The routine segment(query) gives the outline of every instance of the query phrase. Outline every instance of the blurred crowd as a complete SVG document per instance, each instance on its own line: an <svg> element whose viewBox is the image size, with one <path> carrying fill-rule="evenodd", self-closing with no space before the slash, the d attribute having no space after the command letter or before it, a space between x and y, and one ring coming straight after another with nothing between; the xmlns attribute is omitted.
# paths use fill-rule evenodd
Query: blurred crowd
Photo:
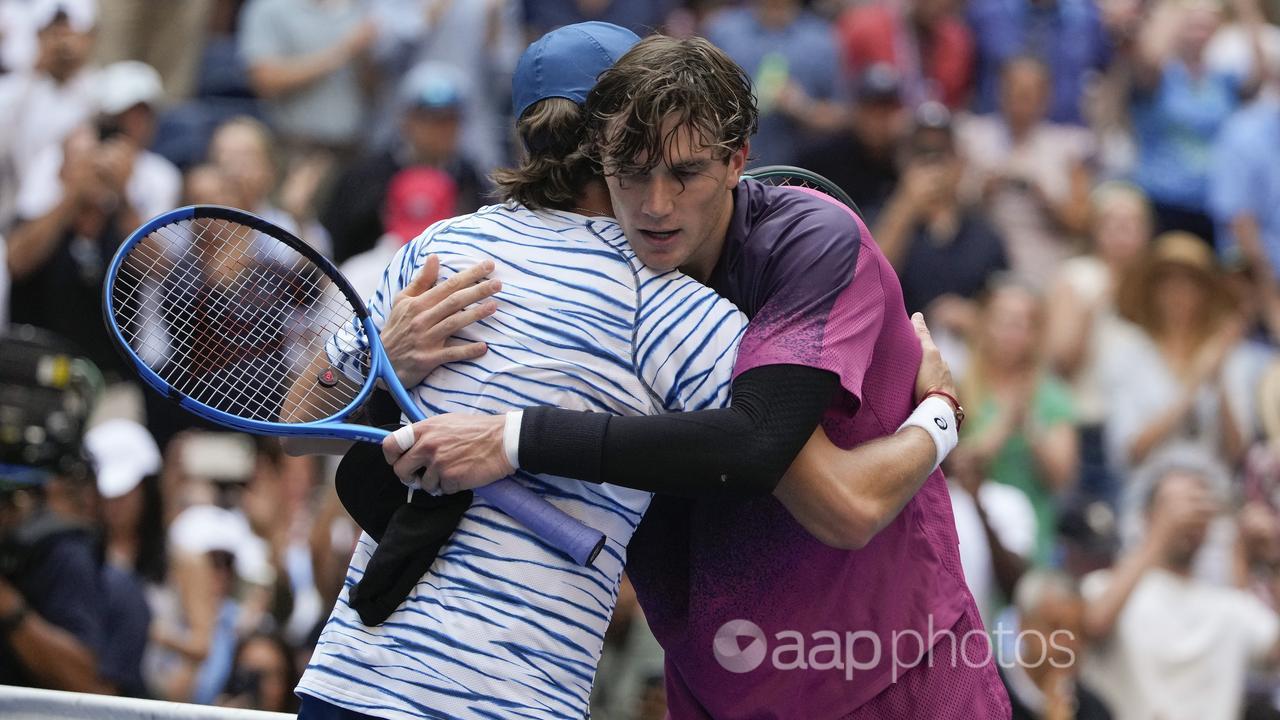
<svg viewBox="0 0 1280 720"><path fill-rule="evenodd" d="M966 577L983 611L1018 718L1280 718L1280 137L1280 3L1275 0L337 0L0 0L0 329L0 476L0 682L287 711L296 707L291 690L338 592L358 532L337 502L325 460L284 456L275 442L215 432L134 385L101 323L101 279L115 247L145 219L185 203L215 203L249 209L289 229L341 264L359 290L370 291L393 251L433 222L490 202L488 173L514 159L509 76L527 41L554 27L591 18L678 36L703 35L727 51L752 77L761 112L752 165L799 165L828 177L853 198L901 280L908 312L923 312L957 379L968 418L947 470ZM607 720L663 717L661 656L625 582L597 681L596 716ZM1072 638L1066 645L1037 646L1030 633Z"/></svg>

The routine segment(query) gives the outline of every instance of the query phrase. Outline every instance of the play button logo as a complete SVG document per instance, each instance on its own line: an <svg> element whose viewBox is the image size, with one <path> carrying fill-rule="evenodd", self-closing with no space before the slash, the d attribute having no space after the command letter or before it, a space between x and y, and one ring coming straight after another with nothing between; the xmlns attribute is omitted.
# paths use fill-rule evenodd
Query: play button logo
<svg viewBox="0 0 1280 720"><path fill-rule="evenodd" d="M751 621L739 619L730 621L721 626L714 637L713 648L716 659L723 668L731 672L740 674L749 672L760 666L767 653L766 639L761 628Z"/></svg>

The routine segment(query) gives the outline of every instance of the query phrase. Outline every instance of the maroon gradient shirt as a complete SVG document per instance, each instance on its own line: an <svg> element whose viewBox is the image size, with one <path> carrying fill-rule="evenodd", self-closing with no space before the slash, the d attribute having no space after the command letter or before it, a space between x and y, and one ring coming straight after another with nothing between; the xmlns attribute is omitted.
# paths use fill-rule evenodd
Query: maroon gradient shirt
<svg viewBox="0 0 1280 720"><path fill-rule="evenodd" d="M656 497L630 545L628 570L650 625L666 651L668 702L672 718L841 718L872 699L919 660L908 630L927 638L952 627L974 605L963 578L948 491L941 472L935 471L895 520L860 551L836 550L813 539L773 497L726 501ZM837 373L844 391L821 421L831 440L844 449L895 432L914 407L913 391L922 350L905 310L897 277L861 222L842 206L814 194L744 180L735 191L735 207L725 249L709 283L752 318L740 349L736 373L772 364L801 364ZM982 682L1000 683L992 668L946 668L935 662L935 672L983 672ZM965 717L997 717L978 708L967 708ZM893 655L896 632L901 657Z"/></svg>

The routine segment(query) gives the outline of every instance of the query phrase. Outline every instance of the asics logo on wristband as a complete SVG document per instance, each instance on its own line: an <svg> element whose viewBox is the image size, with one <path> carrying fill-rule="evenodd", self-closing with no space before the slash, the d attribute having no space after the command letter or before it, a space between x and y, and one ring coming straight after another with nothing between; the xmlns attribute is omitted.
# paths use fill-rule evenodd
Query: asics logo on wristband
<svg viewBox="0 0 1280 720"><path fill-rule="evenodd" d="M944 418L938 417L934 417L934 423L942 430L947 430L949 426L947 422Z"/></svg>

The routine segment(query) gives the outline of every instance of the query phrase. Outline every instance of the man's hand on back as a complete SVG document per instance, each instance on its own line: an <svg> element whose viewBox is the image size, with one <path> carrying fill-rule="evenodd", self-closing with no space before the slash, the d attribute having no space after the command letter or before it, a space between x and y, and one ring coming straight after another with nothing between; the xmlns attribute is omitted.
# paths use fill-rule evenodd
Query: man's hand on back
<svg viewBox="0 0 1280 720"><path fill-rule="evenodd" d="M410 282L393 300L390 312L381 330L381 339L387 355L401 382L406 388L411 388L422 382L434 369L449 362L478 358L488 350L483 342L450 345L446 342L461 328L492 315L497 309L497 301L482 302L502 289L500 280L484 280L494 269L493 261L485 261L459 273L437 285L440 261L433 254Z"/></svg>

